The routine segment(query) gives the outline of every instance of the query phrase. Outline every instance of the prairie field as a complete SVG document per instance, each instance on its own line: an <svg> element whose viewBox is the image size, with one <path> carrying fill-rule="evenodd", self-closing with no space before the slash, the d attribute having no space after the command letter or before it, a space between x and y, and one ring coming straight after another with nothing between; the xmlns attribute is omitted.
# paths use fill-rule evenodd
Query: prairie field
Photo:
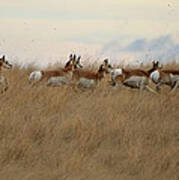
<svg viewBox="0 0 179 180"><path fill-rule="evenodd" d="M16 67L12 70L4 73L8 80L9 84L9 89L5 93L0 95L0 179L3 180L179 180L179 89L172 95L168 95L169 87L163 87L161 92L158 96L145 91L140 94L138 90L122 87L121 89L110 86L108 82L108 77L105 78L95 90L87 90L75 89L71 86L53 87L47 87L42 84L31 88L27 78L32 69L20 69Z"/></svg>

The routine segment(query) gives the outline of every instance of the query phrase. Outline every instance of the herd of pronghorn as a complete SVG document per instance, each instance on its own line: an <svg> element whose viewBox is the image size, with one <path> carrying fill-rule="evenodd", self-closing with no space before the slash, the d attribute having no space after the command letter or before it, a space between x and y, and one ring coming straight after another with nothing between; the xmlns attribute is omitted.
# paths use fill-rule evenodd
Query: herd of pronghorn
<svg viewBox="0 0 179 180"><path fill-rule="evenodd" d="M60 86L64 84L70 85L71 84L82 87L87 88L96 87L100 83L101 79L105 77L105 74L109 74L111 79L111 84L114 86L127 86L127 87L140 89L140 91L144 90L144 89L156 94L158 93L162 85L166 85L170 86L170 93L174 92L179 85L179 70L169 69L163 69L163 67L159 66L159 61L152 61L152 68L148 70L139 69L134 69L116 68L112 67L108 60L109 59L105 59L99 67L97 72L92 71L84 69L80 62L81 57L74 54L70 54L69 58L64 67L59 68L51 70L46 70L34 71L30 73L29 77L29 81L33 86L38 84L44 81L47 83L47 86ZM0 60L0 85L2 88L2 92L7 91L8 87L7 79L2 75L2 68L11 69L13 67L9 62L5 60L5 55ZM155 84L155 89L151 88L148 84L153 83Z"/></svg>

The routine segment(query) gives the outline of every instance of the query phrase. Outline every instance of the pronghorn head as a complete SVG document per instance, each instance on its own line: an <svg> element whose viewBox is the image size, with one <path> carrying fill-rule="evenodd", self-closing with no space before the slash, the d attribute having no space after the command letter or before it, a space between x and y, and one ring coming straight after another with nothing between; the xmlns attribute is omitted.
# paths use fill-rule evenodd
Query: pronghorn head
<svg viewBox="0 0 179 180"><path fill-rule="evenodd" d="M83 67L80 63L81 56L80 56L77 58L76 54L72 55L74 54L70 54L69 59L66 64L65 67L66 71L68 69L69 70L78 69Z"/></svg>
<svg viewBox="0 0 179 180"><path fill-rule="evenodd" d="M154 61L156 60L152 61L153 67L154 69L158 69L159 67L159 61Z"/></svg>
<svg viewBox="0 0 179 180"><path fill-rule="evenodd" d="M74 54L72 62L72 65L74 69L79 69L84 67L80 64L81 55L80 57L79 55L77 59L77 56Z"/></svg>
<svg viewBox="0 0 179 180"><path fill-rule="evenodd" d="M12 69L12 64L10 64L7 60L6 62L5 57L4 54L2 58L0 58L0 67L2 67L6 69Z"/></svg>
<svg viewBox="0 0 179 180"><path fill-rule="evenodd" d="M148 71L149 75L150 74L156 70L161 69L163 67L159 67L159 61L152 61L153 67L149 70Z"/></svg>
<svg viewBox="0 0 179 180"><path fill-rule="evenodd" d="M110 71L114 68L110 65L112 64L109 64L109 60L108 59L104 59L103 64L106 69L106 73L110 73Z"/></svg>

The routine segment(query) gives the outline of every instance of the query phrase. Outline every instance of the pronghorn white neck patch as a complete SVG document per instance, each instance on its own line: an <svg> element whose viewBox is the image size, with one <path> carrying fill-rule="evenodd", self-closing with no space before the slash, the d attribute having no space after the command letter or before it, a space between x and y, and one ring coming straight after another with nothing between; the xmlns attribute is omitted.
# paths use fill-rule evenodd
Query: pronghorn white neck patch
<svg viewBox="0 0 179 180"><path fill-rule="evenodd" d="M158 70L153 71L150 75L150 79L155 83L158 83L160 76L160 74Z"/></svg>

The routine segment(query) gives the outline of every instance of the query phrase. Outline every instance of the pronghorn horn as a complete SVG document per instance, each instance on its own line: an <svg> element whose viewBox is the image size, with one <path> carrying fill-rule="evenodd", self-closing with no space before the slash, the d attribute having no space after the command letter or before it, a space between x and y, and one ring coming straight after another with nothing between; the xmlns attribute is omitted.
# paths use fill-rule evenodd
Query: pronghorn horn
<svg viewBox="0 0 179 180"><path fill-rule="evenodd" d="M74 54L73 59L74 60L76 60L76 54Z"/></svg>
<svg viewBox="0 0 179 180"><path fill-rule="evenodd" d="M5 55L3 55L2 59L4 62L5 58Z"/></svg>
<svg viewBox="0 0 179 180"><path fill-rule="evenodd" d="M68 67L73 59L73 57L72 59L73 55L71 53L69 57L70 57L70 58L65 65L65 68Z"/></svg>
<svg viewBox="0 0 179 180"><path fill-rule="evenodd" d="M80 62L81 56L79 56L77 60L77 64L78 63Z"/></svg>

